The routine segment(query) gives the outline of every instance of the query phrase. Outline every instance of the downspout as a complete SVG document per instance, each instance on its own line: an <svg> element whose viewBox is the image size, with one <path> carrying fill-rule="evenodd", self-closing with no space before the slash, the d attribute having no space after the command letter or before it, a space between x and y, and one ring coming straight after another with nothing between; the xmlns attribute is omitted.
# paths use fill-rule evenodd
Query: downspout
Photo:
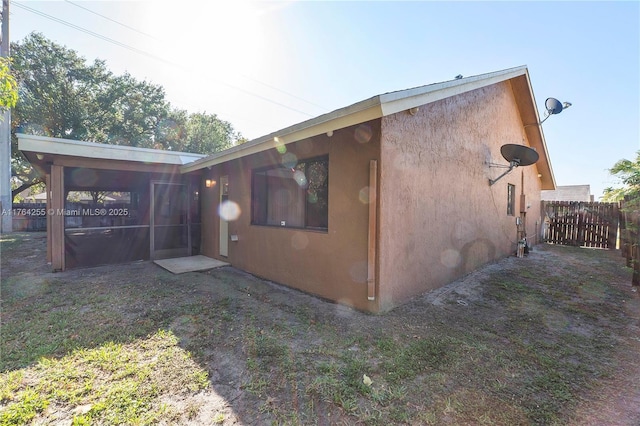
<svg viewBox="0 0 640 426"><path fill-rule="evenodd" d="M377 160L370 160L369 173L369 208L368 229L368 233L367 286L367 296L369 301L375 300L375 278L376 265L377 221Z"/></svg>

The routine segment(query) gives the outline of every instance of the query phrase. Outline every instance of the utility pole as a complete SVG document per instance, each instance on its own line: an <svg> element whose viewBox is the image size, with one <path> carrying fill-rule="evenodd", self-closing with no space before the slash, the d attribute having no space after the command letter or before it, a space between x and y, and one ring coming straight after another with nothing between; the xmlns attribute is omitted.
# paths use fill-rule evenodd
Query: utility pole
<svg viewBox="0 0 640 426"><path fill-rule="evenodd" d="M6 108L2 115L2 120L0 123L0 186L1 224L0 233L8 233L12 232L12 203L11 180L11 115L10 108ZM0 56L9 58L10 54L9 25L9 0L2 0L2 26L0 48Z"/></svg>

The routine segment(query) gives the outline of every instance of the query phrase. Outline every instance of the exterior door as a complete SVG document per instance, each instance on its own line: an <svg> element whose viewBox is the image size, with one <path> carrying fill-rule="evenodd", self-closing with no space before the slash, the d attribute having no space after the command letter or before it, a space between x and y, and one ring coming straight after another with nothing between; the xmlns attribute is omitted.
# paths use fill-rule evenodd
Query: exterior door
<svg viewBox="0 0 640 426"><path fill-rule="evenodd" d="M228 222L219 214L220 219L219 228L219 251L221 256L228 257L228 243L229 239L228 232ZM228 176L221 176L220 181L220 202L219 206L221 206L228 200L229 185L228 182Z"/></svg>
<svg viewBox="0 0 640 426"><path fill-rule="evenodd" d="M188 218L189 214L188 190L187 185L174 183L152 182L151 187L150 243L151 249L151 259L160 259L176 257L189 256L191 250Z"/></svg>

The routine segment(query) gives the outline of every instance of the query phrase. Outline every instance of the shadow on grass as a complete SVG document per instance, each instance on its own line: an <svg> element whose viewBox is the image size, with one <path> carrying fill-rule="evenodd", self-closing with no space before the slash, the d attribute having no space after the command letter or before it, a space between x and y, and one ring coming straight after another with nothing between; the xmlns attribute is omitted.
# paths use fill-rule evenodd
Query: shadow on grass
<svg viewBox="0 0 640 426"><path fill-rule="evenodd" d="M155 415L137 418L142 424L160 421L199 424L251 423L328 424L360 422L366 424L414 423L429 424L483 422L497 424L563 423L572 418L571 408L586 388L592 388L615 367L615 352L629 321L620 305L629 297L622 286L630 280L622 261L605 251L598 254L567 248L545 247L528 259L508 259L490 272L470 277L480 283L475 297L453 291L441 306L432 305L427 295L384 315L367 315L265 282L231 268L175 276L148 262L54 273L15 271L2 275L3 349L1 369L6 382L12 374L42 365L42 358L64 360L80 351L101 351L114 346L138 350L130 363L141 371L173 350L175 371L163 373L181 386L172 387L131 371L156 390L149 392ZM79 410L78 420L97 404L82 394L75 399L53 398L48 409L42 406L33 408L38 412ZM158 341L159 332L165 345L149 354L147 341ZM209 389L189 384L199 383L198 368L207 374ZM3 257L21 253L17 242L3 252ZM468 297L466 305L456 302Z"/></svg>

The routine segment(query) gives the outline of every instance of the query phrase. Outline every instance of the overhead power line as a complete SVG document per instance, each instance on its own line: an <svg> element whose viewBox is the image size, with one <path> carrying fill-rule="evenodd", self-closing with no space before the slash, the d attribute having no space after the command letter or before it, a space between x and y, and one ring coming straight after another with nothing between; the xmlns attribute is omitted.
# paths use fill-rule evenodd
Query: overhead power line
<svg viewBox="0 0 640 426"><path fill-rule="evenodd" d="M98 16L102 18L117 24L123 27L148 37L159 41L159 39L151 35L123 23L108 17L92 10L77 3L69 0L65 0L65 2Z"/></svg>
<svg viewBox="0 0 640 426"><path fill-rule="evenodd" d="M65 2L82 9L88 12L103 18L104 19L119 25L130 30L158 41L163 41L155 37L126 24L94 11L88 8L70 0L65 0ZM299 96L264 82L240 72L238 72L238 75L276 91L280 92L286 95L327 111L328 111L328 108L303 98Z"/></svg>
<svg viewBox="0 0 640 426"><path fill-rule="evenodd" d="M15 6L64 25L82 32L118 46L148 57L164 62L171 65L176 65L172 63L152 54L137 48L125 44L113 39L69 22L32 8L23 4L14 1Z"/></svg>
<svg viewBox="0 0 640 426"><path fill-rule="evenodd" d="M138 48L126 44L77 25L32 8L21 3L13 2L15 6L74 29L120 47L141 55L181 69L193 71L183 65L173 62ZM295 108L240 87L217 79L212 79L217 83L259 99L264 101L301 114L310 117L314 117L314 115ZM208 75L206 78L211 79ZM266 83L261 83L265 85Z"/></svg>

